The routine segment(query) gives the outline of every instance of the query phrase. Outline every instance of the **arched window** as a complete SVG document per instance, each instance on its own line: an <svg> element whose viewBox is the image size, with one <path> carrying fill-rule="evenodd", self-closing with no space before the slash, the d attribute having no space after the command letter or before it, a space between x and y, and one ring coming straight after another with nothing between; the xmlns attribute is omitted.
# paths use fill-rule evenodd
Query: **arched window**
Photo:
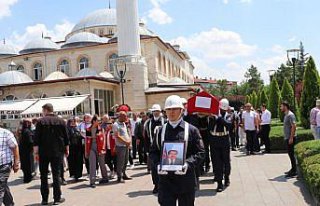
<svg viewBox="0 0 320 206"><path fill-rule="evenodd" d="M36 64L35 63L33 68L34 72L34 80L38 80L37 81L42 79L42 68L43 70L42 65L43 64L37 63Z"/></svg>
<svg viewBox="0 0 320 206"><path fill-rule="evenodd" d="M18 65L17 67L17 71L22 72L24 72L24 66L22 65Z"/></svg>
<svg viewBox="0 0 320 206"><path fill-rule="evenodd" d="M64 73L68 75L69 73L69 62L66 60L62 60L59 65L59 70Z"/></svg>
<svg viewBox="0 0 320 206"><path fill-rule="evenodd" d="M82 57L79 61L79 70L81 70L89 67L89 62L88 58L84 57Z"/></svg>
<svg viewBox="0 0 320 206"><path fill-rule="evenodd" d="M113 53L113 54L109 56L109 72L112 74L114 74L115 68L114 63L116 62L112 61L118 58L118 55L115 53Z"/></svg>
<svg viewBox="0 0 320 206"><path fill-rule="evenodd" d="M11 101L19 99L17 98L13 95L9 95L7 96L2 100L5 101Z"/></svg>

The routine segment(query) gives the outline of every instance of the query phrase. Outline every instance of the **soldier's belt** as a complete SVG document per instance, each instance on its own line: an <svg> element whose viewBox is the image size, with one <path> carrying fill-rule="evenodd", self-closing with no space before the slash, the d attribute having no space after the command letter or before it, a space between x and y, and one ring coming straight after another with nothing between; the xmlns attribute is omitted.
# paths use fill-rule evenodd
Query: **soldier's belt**
<svg viewBox="0 0 320 206"><path fill-rule="evenodd" d="M227 132L211 132L210 130L210 134L213 136L222 137L228 136L230 134Z"/></svg>

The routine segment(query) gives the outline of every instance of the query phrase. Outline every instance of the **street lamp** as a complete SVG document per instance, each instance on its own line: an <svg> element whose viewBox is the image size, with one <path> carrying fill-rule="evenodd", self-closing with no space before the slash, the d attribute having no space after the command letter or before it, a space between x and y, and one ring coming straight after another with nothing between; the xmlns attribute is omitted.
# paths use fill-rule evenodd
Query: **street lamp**
<svg viewBox="0 0 320 206"><path fill-rule="evenodd" d="M268 72L270 80L270 84L271 84L273 76L275 75L276 71L277 70L269 70L266 72Z"/></svg>
<svg viewBox="0 0 320 206"><path fill-rule="evenodd" d="M289 64L292 65L293 69L293 83L294 89L293 87L294 91L294 111L296 107L296 72L295 67L296 69L296 64L297 64L300 58L300 49L290 49L288 50L287 51L287 56Z"/></svg>
<svg viewBox="0 0 320 206"><path fill-rule="evenodd" d="M115 62L115 69L117 74L120 79L121 90L122 98L122 104L124 104L124 91L123 84L127 81L124 79L127 69L127 67L125 59L121 58L118 58Z"/></svg>
<svg viewBox="0 0 320 206"><path fill-rule="evenodd" d="M16 63L12 61L11 62L8 66L9 71L14 71L16 66Z"/></svg>

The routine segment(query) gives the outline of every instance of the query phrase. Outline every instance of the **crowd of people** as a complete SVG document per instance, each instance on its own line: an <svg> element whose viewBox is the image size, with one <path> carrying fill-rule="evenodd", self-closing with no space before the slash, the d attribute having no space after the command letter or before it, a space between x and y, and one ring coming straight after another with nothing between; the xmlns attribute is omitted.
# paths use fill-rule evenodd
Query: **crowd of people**
<svg viewBox="0 0 320 206"><path fill-rule="evenodd" d="M40 170L42 205L47 205L49 196L48 175L52 174L54 198L54 204L56 205L65 201L61 194L61 184L66 184L65 177L66 173L77 182L85 177L84 168L89 180L88 187L95 188L96 183L106 184L114 178L119 184L132 179L127 173L127 166L134 167L133 159L137 159L138 163L147 165L147 173L151 174L151 178L154 185L152 192L158 195L159 204L164 206L175 205L177 200L180 205L194 205L195 191L199 189L199 177L211 171L217 184L217 192L221 192L230 185L231 166L230 161L230 151L242 150L248 155L253 155L260 151L261 145L265 145L264 153L271 153L269 136L271 121L271 114L263 104L259 110L254 110L249 102L237 111L230 107L228 99L221 99L219 109L219 114L199 113L189 114L187 100L173 94L166 99L164 111L158 103L153 105L148 112L132 113L128 105L121 105L113 116L106 115L102 116L85 114L82 119L75 117L67 119L54 115L54 109L52 104L43 104L43 117L39 119L24 119L16 135L17 139L8 131L4 129L0 129L0 138L7 138L9 147L7 153L14 154L14 158L4 161L1 165L13 165L14 172L18 170L20 161L23 174L23 182L28 183L37 176L37 171ZM167 155L163 153L162 146L165 141L185 143L185 157L181 169L174 171L163 170L161 162L162 157ZM288 152L292 165L292 169L286 173L288 177L296 175L296 170L293 152L295 137L295 118L287 103L282 103L281 110L286 114L284 122L284 132L288 147ZM10 193L8 186L5 184L0 186L0 201L6 201L13 204L13 199ZM0 167L1 176L3 170L7 171L7 168ZM167 154L172 155L172 150Z"/></svg>

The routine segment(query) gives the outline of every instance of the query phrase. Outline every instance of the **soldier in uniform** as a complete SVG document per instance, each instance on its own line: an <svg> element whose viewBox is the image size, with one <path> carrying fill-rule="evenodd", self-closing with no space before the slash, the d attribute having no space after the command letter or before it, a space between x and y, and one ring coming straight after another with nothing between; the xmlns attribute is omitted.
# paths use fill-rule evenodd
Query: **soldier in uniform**
<svg viewBox="0 0 320 206"><path fill-rule="evenodd" d="M150 110L152 113L152 117L146 121L144 128L145 146L146 152L149 153L150 149L151 146L157 130L160 126L164 125L165 121L164 117L161 116L161 108L159 104L154 104ZM158 193L158 177L156 165L153 165L149 158L148 159L148 172L150 172L151 170L152 179L154 186L153 192L154 194Z"/></svg>
<svg viewBox="0 0 320 206"><path fill-rule="evenodd" d="M226 99L222 99L220 102L220 112L219 116L210 117L208 130L209 130L210 139L210 143L213 149L214 154L213 159L213 163L215 166L215 179L218 184L217 188L217 192L223 192L223 186L222 181L224 177L225 188L230 185L230 180L229 176L231 171L230 158L230 148L229 133L229 129L231 125L231 122L227 120L227 116L226 111L229 107L229 101Z"/></svg>
<svg viewBox="0 0 320 206"><path fill-rule="evenodd" d="M159 183L159 188L158 201L161 206L175 206L177 202L179 206L194 206L196 181L195 169L201 162L204 158L204 146L198 129L183 120L182 116L183 110L182 102L180 97L176 95L172 95L167 98L165 104L165 108L168 118L168 122L161 128L159 130L153 142L150 153L150 158L153 162L154 165L158 165ZM185 142L185 150L186 158L182 168L182 170L174 171L163 171L161 168L160 163L162 155L162 146L164 141L175 142Z"/></svg>

